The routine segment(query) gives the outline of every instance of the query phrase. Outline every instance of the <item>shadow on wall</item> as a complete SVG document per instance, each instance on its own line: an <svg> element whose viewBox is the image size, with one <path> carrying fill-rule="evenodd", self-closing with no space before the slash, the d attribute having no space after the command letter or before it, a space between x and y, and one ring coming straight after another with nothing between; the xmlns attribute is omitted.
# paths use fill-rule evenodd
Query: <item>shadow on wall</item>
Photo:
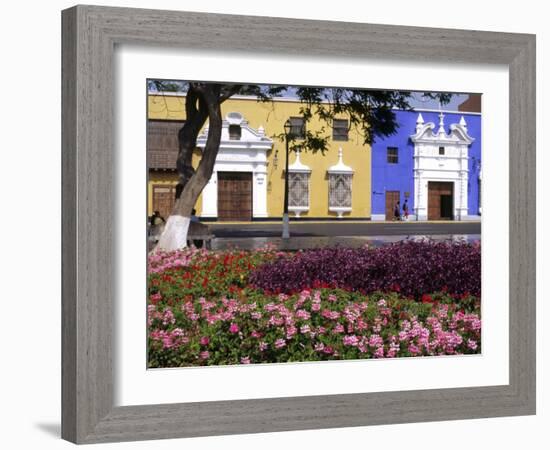
<svg viewBox="0 0 550 450"><path fill-rule="evenodd" d="M35 424L36 427L37 428L47 434L54 437L59 438L61 437L61 424L59 423L39 423Z"/></svg>

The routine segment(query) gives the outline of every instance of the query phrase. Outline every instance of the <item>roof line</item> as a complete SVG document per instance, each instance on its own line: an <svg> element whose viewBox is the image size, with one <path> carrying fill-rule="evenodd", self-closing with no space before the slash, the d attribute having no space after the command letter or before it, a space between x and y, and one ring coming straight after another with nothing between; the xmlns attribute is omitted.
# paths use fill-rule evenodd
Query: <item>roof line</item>
<svg viewBox="0 0 550 450"><path fill-rule="evenodd" d="M415 108L411 111L426 112L441 112L445 113L462 114L470 114L482 116L482 112L466 111L452 110L424 108ZM185 97L185 93L178 92L162 91L155 92L150 90L147 95L156 96L181 97ZM257 100L257 96L245 95L235 95L231 97L231 99L240 100ZM299 103L300 101L298 99L290 97L274 97L275 101L290 102L294 102ZM399 108L392 108L393 110L400 111L407 111Z"/></svg>

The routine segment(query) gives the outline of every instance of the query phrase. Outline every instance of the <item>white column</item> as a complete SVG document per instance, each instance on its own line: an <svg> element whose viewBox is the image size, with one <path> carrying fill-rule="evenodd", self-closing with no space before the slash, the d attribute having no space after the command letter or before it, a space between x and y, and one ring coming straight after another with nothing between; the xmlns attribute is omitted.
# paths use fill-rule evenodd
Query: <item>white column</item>
<svg viewBox="0 0 550 450"><path fill-rule="evenodd" d="M463 145L459 147L460 162L459 175L459 185L458 187L460 191L460 201L459 205L460 209L458 212L458 218L465 220L468 218L468 193L467 189L468 183L468 150L467 146Z"/></svg>
<svg viewBox="0 0 550 450"><path fill-rule="evenodd" d="M483 199L482 194L482 171L480 168L478 179L478 211L481 216L482 213L482 203Z"/></svg>
<svg viewBox="0 0 550 450"><path fill-rule="evenodd" d="M428 200L429 202L428 195L428 181L424 178L421 177L419 182L420 184L420 201L421 211L420 220L428 220Z"/></svg>
<svg viewBox="0 0 550 450"><path fill-rule="evenodd" d="M218 186L217 181L217 171L214 171L208 183L203 190L202 195L202 208L201 217L217 217L218 213L217 208L217 190Z"/></svg>
<svg viewBox="0 0 550 450"><path fill-rule="evenodd" d="M460 216L462 220L467 219L468 213L468 200L467 193L468 175L468 171L461 171L460 180L461 197L461 201L460 205L461 207Z"/></svg>
<svg viewBox="0 0 550 450"><path fill-rule="evenodd" d="M268 217L267 210L267 174L264 170L260 170L253 173L253 217L257 218Z"/></svg>

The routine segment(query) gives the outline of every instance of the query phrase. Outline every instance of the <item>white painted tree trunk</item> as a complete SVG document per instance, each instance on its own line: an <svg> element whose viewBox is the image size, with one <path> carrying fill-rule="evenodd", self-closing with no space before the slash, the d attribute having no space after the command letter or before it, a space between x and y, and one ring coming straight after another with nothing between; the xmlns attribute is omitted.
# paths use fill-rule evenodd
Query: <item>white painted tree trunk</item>
<svg viewBox="0 0 550 450"><path fill-rule="evenodd" d="M152 252L165 251L172 251L187 247L187 238L190 221L190 217L186 217L178 215L170 215L168 218L163 231L156 246Z"/></svg>

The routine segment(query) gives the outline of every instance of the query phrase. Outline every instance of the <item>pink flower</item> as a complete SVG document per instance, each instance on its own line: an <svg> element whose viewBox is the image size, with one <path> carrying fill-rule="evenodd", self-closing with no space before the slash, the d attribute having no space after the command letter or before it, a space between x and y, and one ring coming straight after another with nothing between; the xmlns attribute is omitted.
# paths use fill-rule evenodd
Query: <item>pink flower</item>
<svg viewBox="0 0 550 450"><path fill-rule="evenodd" d="M255 338L259 338L263 335L261 333L256 330L255 330L251 332L251 337Z"/></svg>
<svg viewBox="0 0 550 450"><path fill-rule="evenodd" d="M175 317L171 309L167 308L164 312L163 317L163 324L165 325L170 324L174 324L175 322Z"/></svg>
<svg viewBox="0 0 550 450"><path fill-rule="evenodd" d="M286 345L286 343L284 339L280 338L276 340L274 344L275 348L279 349L285 347Z"/></svg>
<svg viewBox="0 0 550 450"><path fill-rule="evenodd" d="M162 296L159 291L158 293L151 295L150 298L151 302L154 304L158 303L162 298Z"/></svg>
<svg viewBox="0 0 550 450"><path fill-rule="evenodd" d="M410 344L408 348L408 350L412 355L416 355L420 353L420 349L415 345L414 344Z"/></svg>
<svg viewBox="0 0 550 450"><path fill-rule="evenodd" d="M377 358L383 358L384 356L384 348L382 347L378 347L374 354L374 357Z"/></svg>
<svg viewBox="0 0 550 450"><path fill-rule="evenodd" d="M204 336L200 338L200 345L207 346L209 344L210 340L211 339L207 336Z"/></svg>
<svg viewBox="0 0 550 450"><path fill-rule="evenodd" d="M260 351L264 351L268 348L268 344L262 341L262 342L259 343L259 347Z"/></svg>
<svg viewBox="0 0 550 450"><path fill-rule="evenodd" d="M478 345L474 340L470 339L468 339L467 344L468 348L475 351L477 349Z"/></svg>
<svg viewBox="0 0 550 450"><path fill-rule="evenodd" d="M250 364L251 360L250 362L250 357L246 356L247 357L242 357L240 361L242 365L243 364Z"/></svg>
<svg viewBox="0 0 550 450"><path fill-rule="evenodd" d="M166 335L162 338L163 344L163 348L166 349L171 348L173 345L172 337L170 335Z"/></svg>
<svg viewBox="0 0 550 450"><path fill-rule="evenodd" d="M239 326L235 323L231 323L229 329L230 333L235 334L239 332Z"/></svg>
<svg viewBox="0 0 550 450"><path fill-rule="evenodd" d="M295 326L291 326L286 329L286 339L290 339L297 333L297 329Z"/></svg>
<svg viewBox="0 0 550 450"><path fill-rule="evenodd" d="M207 351L201 351L199 355L200 359L205 360L209 358L209 352Z"/></svg>
<svg viewBox="0 0 550 450"><path fill-rule="evenodd" d="M380 336L376 334L374 334L370 336L369 341L369 346L374 347L378 347L383 345L383 338Z"/></svg>
<svg viewBox="0 0 550 450"><path fill-rule="evenodd" d="M343 325L339 323L334 327L334 333L338 333L339 334L344 332L345 330Z"/></svg>
<svg viewBox="0 0 550 450"><path fill-rule="evenodd" d="M354 335L347 335L343 337L343 344L346 346L357 346L359 342L359 339Z"/></svg>
<svg viewBox="0 0 550 450"><path fill-rule="evenodd" d="M322 311L321 315L325 318L335 320L339 318L340 317L340 313L336 311L333 311L326 309Z"/></svg>
<svg viewBox="0 0 550 450"><path fill-rule="evenodd" d="M305 324L300 327L300 333L302 334L306 334L310 332L311 330L309 325Z"/></svg>
<svg viewBox="0 0 550 450"><path fill-rule="evenodd" d="M268 323L273 326L279 326L283 324L284 323L284 319L281 317L276 317L275 315L271 315L273 316L270 316Z"/></svg>
<svg viewBox="0 0 550 450"><path fill-rule="evenodd" d="M325 346L323 350L323 353L328 354L329 354L329 355L334 353L334 351L333 347L329 346Z"/></svg>
<svg viewBox="0 0 550 450"><path fill-rule="evenodd" d="M281 293L283 294L279 294L278 299L280 302L284 302L285 301L289 298L288 295Z"/></svg>
<svg viewBox="0 0 550 450"><path fill-rule="evenodd" d="M328 299L329 302L336 302L337 300L337 296L333 294L329 294Z"/></svg>

